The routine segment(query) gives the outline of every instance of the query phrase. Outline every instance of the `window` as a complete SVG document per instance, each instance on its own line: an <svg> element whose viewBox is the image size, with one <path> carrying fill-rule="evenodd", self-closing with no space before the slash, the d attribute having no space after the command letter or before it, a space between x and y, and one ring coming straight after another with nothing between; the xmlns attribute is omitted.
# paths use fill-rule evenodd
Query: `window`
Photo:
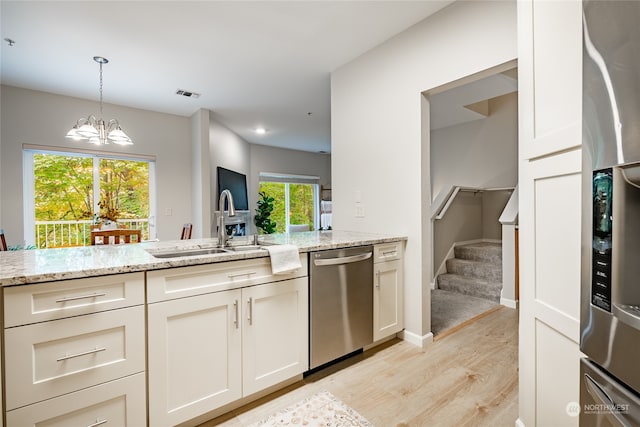
<svg viewBox="0 0 640 427"><path fill-rule="evenodd" d="M84 152L61 152L32 149L24 149L24 174L25 242L40 248L68 246L82 246L90 244L91 227L117 219L118 226L142 230L143 239L154 239L156 234L153 222L155 207L153 194L155 161L144 158L127 158Z"/></svg>
<svg viewBox="0 0 640 427"><path fill-rule="evenodd" d="M268 173L260 173L260 178L259 192L263 192L275 199L271 219L276 222L276 233L286 233L290 225L297 224L308 224L310 230L318 229L319 219L318 201L319 187L319 179L314 177Z"/></svg>

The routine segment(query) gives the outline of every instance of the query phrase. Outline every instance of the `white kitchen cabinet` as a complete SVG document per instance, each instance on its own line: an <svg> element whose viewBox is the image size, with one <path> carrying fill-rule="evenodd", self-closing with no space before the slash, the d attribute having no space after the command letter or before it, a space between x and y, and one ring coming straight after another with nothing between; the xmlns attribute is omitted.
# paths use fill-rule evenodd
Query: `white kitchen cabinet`
<svg viewBox="0 0 640 427"><path fill-rule="evenodd" d="M306 277L246 288L241 291L244 303L243 328L243 395L247 396L300 374L308 369L308 286Z"/></svg>
<svg viewBox="0 0 640 427"><path fill-rule="evenodd" d="M403 297L403 242L395 242L388 244L375 245L374 250L374 323L373 340L377 341L401 331L404 326Z"/></svg>
<svg viewBox="0 0 640 427"><path fill-rule="evenodd" d="M82 426L96 426L101 425L108 426L137 427L146 425L145 373L144 372L102 384L14 410L7 413L7 426L32 427L42 426L53 427Z"/></svg>
<svg viewBox="0 0 640 427"><path fill-rule="evenodd" d="M148 306L148 329L149 421L152 426L175 425L188 420L242 397L242 348L241 321L240 317L241 289L154 303Z"/></svg>
<svg viewBox="0 0 640 427"><path fill-rule="evenodd" d="M519 363L519 419L515 424L525 426L578 426L580 418L566 409L574 402L579 402L580 380L580 319L582 151L582 2L530 0L518 1L519 171L519 231L520 287L519 344L521 357Z"/></svg>
<svg viewBox="0 0 640 427"><path fill-rule="evenodd" d="M146 355L145 340L144 273L127 274L18 286L4 289L4 383L6 419L9 425L65 425L64 420L82 420L103 404L95 401L108 394L127 403L144 404L146 394L144 376ZM122 403L106 402L111 419L118 425L146 425L146 411L125 411ZM138 381L119 381L137 375Z"/></svg>
<svg viewBox="0 0 640 427"><path fill-rule="evenodd" d="M149 424L155 426L174 425L188 421L239 399L296 376L308 369L308 285L306 276L298 278L152 303L148 305L148 338ZM207 282L200 267L193 269L196 278L190 277L189 281ZM189 278L188 268L180 268L180 276ZM164 272L172 278L175 273L171 269ZM220 275L218 270L210 282ZM154 279L146 284L153 287Z"/></svg>

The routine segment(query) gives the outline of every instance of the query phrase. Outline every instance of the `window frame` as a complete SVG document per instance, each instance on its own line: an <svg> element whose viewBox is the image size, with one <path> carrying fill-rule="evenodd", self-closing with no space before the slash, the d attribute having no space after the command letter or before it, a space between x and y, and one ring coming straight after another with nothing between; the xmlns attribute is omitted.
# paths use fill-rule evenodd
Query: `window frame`
<svg viewBox="0 0 640 427"><path fill-rule="evenodd" d="M100 179L99 165L101 159L110 159L148 162L149 172L149 215L148 219L149 233L149 240L157 239L156 216L157 199L156 190L156 156L107 152L102 151L61 147L53 147L23 144L23 235L25 245L35 245L36 241L35 228L35 191L34 154L46 154L66 156L92 158L93 164L93 208L94 212L99 212L99 199Z"/></svg>
<svg viewBox="0 0 640 427"><path fill-rule="evenodd" d="M299 175L268 172L259 172L259 187L262 182L280 183L285 184L285 233L289 228L290 222L290 184L303 184L312 185L313 191L313 224L311 224L313 230L319 230L320 226L320 178L316 176Z"/></svg>

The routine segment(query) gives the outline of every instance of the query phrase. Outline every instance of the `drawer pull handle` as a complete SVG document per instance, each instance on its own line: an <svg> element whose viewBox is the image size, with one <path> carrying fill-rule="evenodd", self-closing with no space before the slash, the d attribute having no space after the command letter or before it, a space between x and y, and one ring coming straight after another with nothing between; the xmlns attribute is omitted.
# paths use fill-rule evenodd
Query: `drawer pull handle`
<svg viewBox="0 0 640 427"><path fill-rule="evenodd" d="M92 293L94 294L83 295L70 297L66 297L55 300L56 303L60 303L77 300L94 298L104 296L106 296L106 293Z"/></svg>
<svg viewBox="0 0 640 427"><path fill-rule="evenodd" d="M107 419L99 420L95 419L97 420L93 423L87 426L88 427L96 427L107 423L108 421Z"/></svg>
<svg viewBox="0 0 640 427"><path fill-rule="evenodd" d="M244 272L242 273L230 274L229 273L228 278L233 279L237 277L247 276L247 279L251 277L250 276L257 274L257 272Z"/></svg>
<svg viewBox="0 0 640 427"><path fill-rule="evenodd" d="M383 256L387 256L392 255L394 256L397 255L397 251L395 250L391 250L393 251L383 251Z"/></svg>
<svg viewBox="0 0 640 427"><path fill-rule="evenodd" d="M68 355L66 355L63 357L56 359L57 362L59 362L78 357L94 354L99 352L106 351L106 347L103 347L99 348L95 348L92 350L90 350L74 354Z"/></svg>

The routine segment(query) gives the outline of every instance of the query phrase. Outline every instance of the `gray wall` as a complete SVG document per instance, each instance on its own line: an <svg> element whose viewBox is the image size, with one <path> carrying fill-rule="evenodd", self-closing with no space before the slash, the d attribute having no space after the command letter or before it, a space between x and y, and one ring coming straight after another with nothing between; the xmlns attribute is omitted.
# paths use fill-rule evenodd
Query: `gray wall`
<svg viewBox="0 0 640 427"><path fill-rule="evenodd" d="M326 187L331 187L331 156L327 154L314 153L270 147L262 145L251 144L251 174L249 196L250 204L254 207L252 210L252 216L255 212L255 208L258 199L259 177L260 172L269 172L299 175L318 176L320 180L320 184Z"/></svg>
<svg viewBox="0 0 640 427"><path fill-rule="evenodd" d="M250 217L254 215L258 198L259 178L260 172L269 172L286 174L319 176L321 185L331 185L331 156L323 154L279 148L249 143L219 123L212 113L210 123L211 189L213 193L217 192L217 180L216 173L218 165L247 175L247 183ZM211 196L212 212L217 211L218 195ZM256 233L251 219L247 233ZM215 216L212 216L212 233L216 231Z"/></svg>
<svg viewBox="0 0 640 427"><path fill-rule="evenodd" d="M220 166L247 174L250 205L256 206L258 172L273 172L320 176L323 184L331 183L330 156L326 155L250 144L219 123L209 110L198 110L190 118L107 104L104 105L104 117L117 118L134 141L134 145L126 147L111 145L101 147L65 139L66 133L78 118L97 111L98 104L92 101L8 86L1 86L0 120L2 124L0 137L0 228L4 228L9 245L14 245L23 243L22 145L27 144L73 149L80 148L117 154L140 154L156 156L157 202L157 237L162 240L178 239L184 222L194 223L194 237L209 237L215 229L210 222L217 203L216 167Z"/></svg>
<svg viewBox="0 0 640 427"><path fill-rule="evenodd" d="M490 115L486 118L437 130L431 132L431 178L433 199L442 191L447 191L450 186L456 185L477 188L496 188L513 187L517 184L518 162L518 149L517 92L491 99L489 103Z"/></svg>
<svg viewBox="0 0 640 427"><path fill-rule="evenodd" d="M483 239L502 240L502 227L499 222L499 218L511 195L511 191L498 191L470 192L463 191L459 192L443 218L434 222L434 275L454 243Z"/></svg>
<svg viewBox="0 0 640 427"><path fill-rule="evenodd" d="M9 244L14 245L23 243L22 145L29 144L73 149L82 148L106 153L151 155L156 157L157 189L157 223L158 239L179 239L182 224L191 221L191 176L188 172L191 167L191 136L189 118L108 104L104 104L104 118L118 118L122 128L134 139L134 145L123 147L112 144L104 147L65 139L67 132L79 118L100 111L97 102L8 86L2 86L1 99L1 146L0 193L2 197L2 224ZM171 215L164 215L170 209Z"/></svg>

